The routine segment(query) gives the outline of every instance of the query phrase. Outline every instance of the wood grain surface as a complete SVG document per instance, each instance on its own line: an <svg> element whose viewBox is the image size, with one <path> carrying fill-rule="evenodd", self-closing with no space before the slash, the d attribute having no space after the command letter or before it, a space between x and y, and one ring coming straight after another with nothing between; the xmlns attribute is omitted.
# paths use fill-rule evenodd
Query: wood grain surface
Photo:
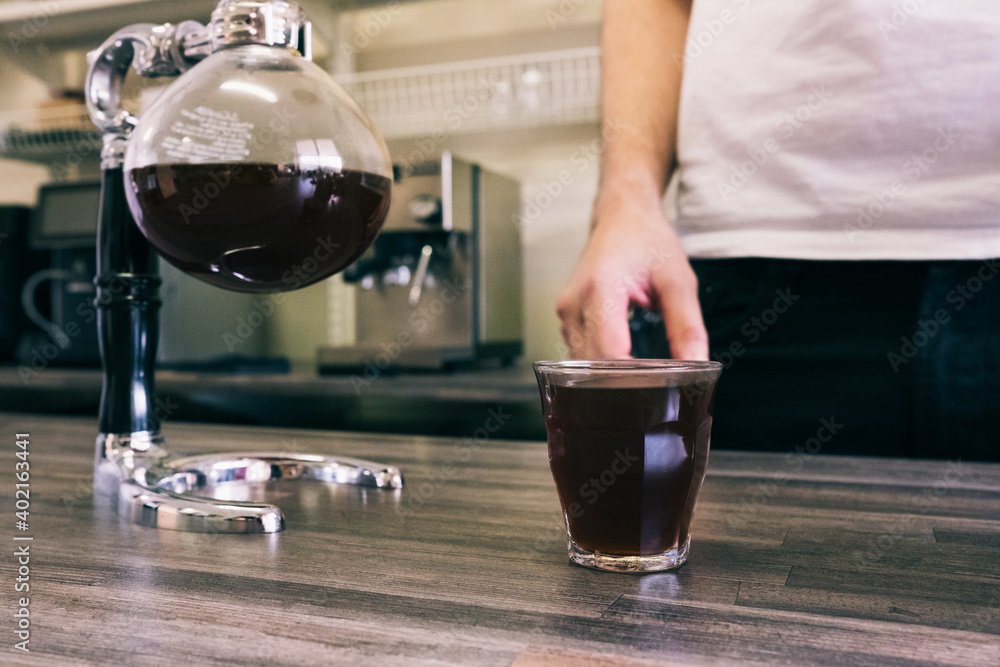
<svg viewBox="0 0 1000 667"><path fill-rule="evenodd" d="M789 444L788 455L714 451L695 516L690 561L677 572L641 576L590 571L570 564L544 443L489 439L481 441L167 422L165 429L171 450L191 453L243 450L313 452L374 459L403 468L407 486L400 492L306 484L275 483L267 495L287 513L288 529L274 536L245 536L159 531L123 523L91 497L94 419L0 413L3 531L0 664L7 665L593 665L1000 665L1000 464L810 456ZM13 537L28 535L30 541L30 654L15 649L17 559ZM30 433L30 530L14 528L16 433Z"/></svg>

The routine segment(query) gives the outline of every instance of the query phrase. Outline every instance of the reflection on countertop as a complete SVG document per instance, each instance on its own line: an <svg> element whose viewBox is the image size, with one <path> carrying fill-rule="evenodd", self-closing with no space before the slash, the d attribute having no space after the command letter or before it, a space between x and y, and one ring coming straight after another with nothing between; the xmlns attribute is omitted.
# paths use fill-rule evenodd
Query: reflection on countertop
<svg viewBox="0 0 1000 667"><path fill-rule="evenodd" d="M468 437L489 426L492 435L509 439L544 440L545 434L534 376L527 366L434 373L401 373L320 375L309 369L293 369L286 373L217 373L158 370L156 375L157 409L160 420L230 423ZM5 410L82 415L97 414L102 382L100 369L49 368L25 375L15 366L0 366L0 404Z"/></svg>

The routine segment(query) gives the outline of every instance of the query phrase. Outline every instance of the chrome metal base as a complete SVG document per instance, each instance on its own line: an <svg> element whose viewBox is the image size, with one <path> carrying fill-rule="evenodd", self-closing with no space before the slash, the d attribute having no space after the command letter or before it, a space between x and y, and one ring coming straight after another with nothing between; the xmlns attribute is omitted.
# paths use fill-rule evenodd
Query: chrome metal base
<svg viewBox="0 0 1000 667"><path fill-rule="evenodd" d="M119 514L136 523L153 528L208 533L273 533L284 529L285 521L281 510L274 505L243 500L255 496L265 483L281 480L311 480L328 483L347 484L383 489L400 489L403 485L402 474L398 469L363 460L307 454L272 453L238 453L172 457L163 448L162 437L146 434L127 436L102 434L99 438L95 466L95 493L117 496Z"/></svg>

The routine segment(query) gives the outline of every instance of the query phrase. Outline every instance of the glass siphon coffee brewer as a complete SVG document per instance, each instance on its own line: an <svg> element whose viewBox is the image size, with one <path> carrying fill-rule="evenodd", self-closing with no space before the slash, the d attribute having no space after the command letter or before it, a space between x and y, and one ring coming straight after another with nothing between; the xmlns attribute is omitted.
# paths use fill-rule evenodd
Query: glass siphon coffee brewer
<svg viewBox="0 0 1000 667"><path fill-rule="evenodd" d="M90 55L86 100L93 120L103 134L101 207L98 236L97 287L98 325L104 373L95 464L95 492L118 498L118 511L145 525L171 529L219 532L274 532L284 527L282 512L272 505L214 500L213 488L221 484L261 484L273 479L306 478L399 490L403 479L398 469L369 462L312 455L239 453L179 458L167 452L155 413L154 367L159 305L156 254L193 276L223 288L246 292L269 292L296 289L317 282L348 266L371 244L387 216L393 175L386 145L368 118L325 72L309 60L309 27L295 1L221 0L208 27L192 22L170 25L138 24L121 29ZM180 75L139 119L121 107L121 89L130 66L143 76Z"/></svg>

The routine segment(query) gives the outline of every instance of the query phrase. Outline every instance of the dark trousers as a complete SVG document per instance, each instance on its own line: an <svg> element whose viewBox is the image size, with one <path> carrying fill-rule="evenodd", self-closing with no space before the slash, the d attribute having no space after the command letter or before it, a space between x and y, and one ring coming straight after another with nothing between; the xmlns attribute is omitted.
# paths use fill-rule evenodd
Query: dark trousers
<svg viewBox="0 0 1000 667"><path fill-rule="evenodd" d="M1000 261L812 261L743 258L693 260L713 358L725 366L717 388L712 445L721 448L822 453L945 458L971 460L1000 460L1000 275ZM662 356L662 328L634 336L636 356Z"/></svg>

